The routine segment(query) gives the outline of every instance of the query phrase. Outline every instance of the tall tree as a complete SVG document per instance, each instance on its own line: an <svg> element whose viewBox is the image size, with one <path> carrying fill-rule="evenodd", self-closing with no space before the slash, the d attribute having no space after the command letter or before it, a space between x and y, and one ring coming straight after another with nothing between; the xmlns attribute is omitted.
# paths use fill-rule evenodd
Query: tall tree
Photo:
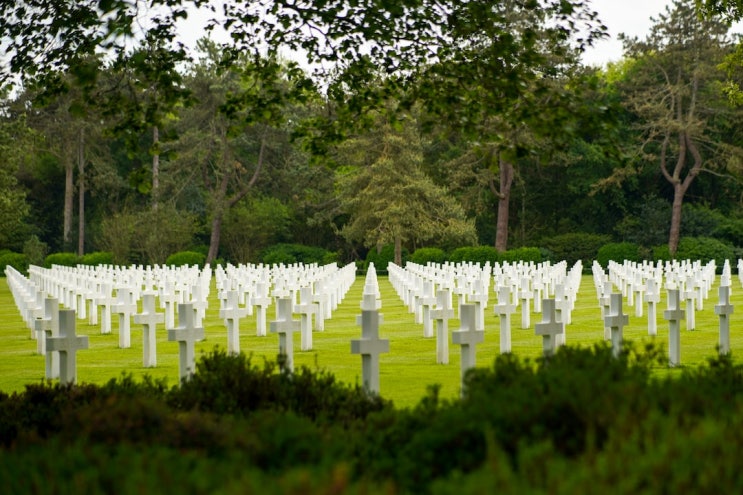
<svg viewBox="0 0 743 495"><path fill-rule="evenodd" d="M473 221L467 219L461 205L449 195L446 189L435 185L433 181L421 171L422 151L420 139L410 123L395 131L389 124L380 123L375 131L364 134L349 140L340 147L338 158L340 164L338 185L339 189L340 210L349 215L349 221L341 228L341 234L349 241L362 243L369 247L381 248L384 244L394 244L394 262L401 265L403 245L418 245L427 241L456 246L475 243L476 235Z"/></svg>
<svg viewBox="0 0 743 495"><path fill-rule="evenodd" d="M27 126L24 118L12 119L6 118L0 119L0 169L0 221L0 247L18 249L23 245L19 238L23 232L29 210L25 192L19 187L16 177L20 163L30 158L32 154L32 132Z"/></svg>
<svg viewBox="0 0 743 495"><path fill-rule="evenodd" d="M719 90L725 76L718 67L731 46L727 34L729 25L714 17L702 19L697 15L692 0L677 0L656 19L646 40L625 39L625 55L635 61L629 65L623 85L623 97L627 106L638 118L637 127L642 139L637 160L655 162L660 172L672 189L672 203L668 245L671 254L675 254L680 239L681 217L684 198L700 173L707 171L718 171L733 163L731 156L740 156L741 150L736 142L730 142L730 137L716 132L715 128L732 119L735 111L726 102Z"/></svg>
<svg viewBox="0 0 743 495"><path fill-rule="evenodd" d="M204 202L209 210L210 238L207 262L213 261L218 256L223 222L226 214L253 190L267 163L277 160L277 150L286 143L287 133L279 127L285 121L283 109L293 101L302 99L305 90L300 72L277 61L264 61L258 66L243 58L240 62L232 61L232 69L222 70L224 53L212 43L203 40L200 44L204 54L199 63L193 65L185 81L199 102L181 112L182 135L177 144L179 163L190 165L191 170L198 171L206 197ZM299 84L295 84L294 76L299 77Z"/></svg>

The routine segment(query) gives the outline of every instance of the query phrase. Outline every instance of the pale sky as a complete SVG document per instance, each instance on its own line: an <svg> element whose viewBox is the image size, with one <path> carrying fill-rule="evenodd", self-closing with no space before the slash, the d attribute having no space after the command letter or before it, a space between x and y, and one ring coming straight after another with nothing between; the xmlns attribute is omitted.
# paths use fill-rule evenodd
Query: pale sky
<svg viewBox="0 0 743 495"><path fill-rule="evenodd" d="M607 26L610 37L598 43L584 54L583 59L584 63L592 65L604 65L608 62L620 60L622 53L622 45L618 38L618 33L624 33L631 36L636 36L642 39L647 35L652 24L651 17L657 18L659 14L665 11L665 7L673 4L672 0L591 0L591 8L599 13L600 20ZM199 28L200 16L192 12L183 29L186 44L190 46L195 45L195 40L204 33ZM220 40L220 35L216 33L216 39ZM735 32L740 32L739 27Z"/></svg>
<svg viewBox="0 0 743 495"><path fill-rule="evenodd" d="M622 52L622 45L617 34L622 33L642 39L648 34L652 24L651 17L657 18L659 14L665 11L665 7L673 4L672 0L592 0L591 8L599 13L599 18L608 29L610 38L600 42L586 52L583 57L584 63L592 65L604 65L608 62L621 60Z"/></svg>

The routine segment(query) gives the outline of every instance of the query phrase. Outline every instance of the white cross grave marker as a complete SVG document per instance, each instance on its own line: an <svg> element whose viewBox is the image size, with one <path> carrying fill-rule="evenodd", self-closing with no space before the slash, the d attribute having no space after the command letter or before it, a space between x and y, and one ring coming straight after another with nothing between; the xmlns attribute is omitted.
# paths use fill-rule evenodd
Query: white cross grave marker
<svg viewBox="0 0 743 495"><path fill-rule="evenodd" d="M143 367L154 367L157 365L156 342L156 328L158 323L164 323L165 318L163 313L157 313L155 303L155 292L147 291L142 294L142 313L133 315L134 323L143 325Z"/></svg>
<svg viewBox="0 0 743 495"><path fill-rule="evenodd" d="M111 284L103 283L101 287L102 292L96 300L96 304L101 307L101 334L111 334L111 306L115 304L116 300L112 296L112 288Z"/></svg>
<svg viewBox="0 0 743 495"><path fill-rule="evenodd" d="M519 293L519 297L522 310L521 319L521 329L528 329L530 326L530 300L533 296L533 294L529 288L530 282L528 278L524 277L521 280L521 289Z"/></svg>
<svg viewBox="0 0 743 495"><path fill-rule="evenodd" d="M131 330L130 323L132 314L136 313L137 306L132 299L133 297L131 289L119 287L117 291L116 303L111 306L111 314L119 314L119 348L131 348Z"/></svg>
<svg viewBox="0 0 743 495"><path fill-rule="evenodd" d="M268 295L268 290L266 282L256 282L256 288L255 295L251 300L251 304L257 307L256 312L256 336L266 336L266 314L268 306L271 304L272 300Z"/></svg>
<svg viewBox="0 0 743 495"><path fill-rule="evenodd" d="M622 293L612 293L610 296L610 308L609 313L604 317L605 327L609 327L611 332L612 352L615 358L621 353L623 337L623 328L629 323L629 319L628 315L622 313ZM636 304L641 306L641 301L637 299Z"/></svg>
<svg viewBox="0 0 743 495"><path fill-rule="evenodd" d="M362 326L362 338L351 340L351 354L361 354L362 360L362 382L367 391L378 394L380 389L379 374L379 354L389 352L389 339L379 339L379 324L383 321L383 317L379 313L379 304L374 293L363 295L361 307L362 313L356 319L358 325Z"/></svg>
<svg viewBox="0 0 743 495"><path fill-rule="evenodd" d="M510 292L510 288L507 286L500 286L498 292L498 300L495 306L495 314L499 316L500 322L500 353L506 353L511 352L511 322L510 315L516 311L516 306L510 302L511 297Z"/></svg>
<svg viewBox="0 0 743 495"><path fill-rule="evenodd" d="M313 330L313 315L316 308L312 299L312 287L300 287L300 303L295 308L295 312L300 314L301 351L307 351L312 350L313 346L312 332Z"/></svg>
<svg viewBox="0 0 743 495"><path fill-rule="evenodd" d="M230 354L239 354L240 350L240 336L239 323L240 319L246 317L248 312L246 308L239 307L239 293L235 290L231 290L226 292L226 301L224 307L220 310L219 315L225 322L227 329L227 352Z"/></svg>
<svg viewBox="0 0 743 495"><path fill-rule="evenodd" d="M646 293L643 299L646 301L648 309L648 335L653 336L657 335L657 319L656 314L657 305L660 301L660 291L655 279L651 278L648 278L646 284Z"/></svg>
<svg viewBox="0 0 743 495"><path fill-rule="evenodd" d="M194 346L195 342L204 339L204 328L195 326L194 323L194 310L192 304L188 303L178 303L178 327L167 329L168 335L168 341L179 343L179 372L180 382L189 378L195 370L195 363Z"/></svg>
<svg viewBox="0 0 743 495"><path fill-rule="evenodd" d="M46 379L52 379L59 378L59 352L51 352L47 349L46 342L48 337L55 338L59 337L59 304L57 298L47 297L44 302L44 317L35 321L35 329L37 332L37 351L46 356L45 375Z"/></svg>
<svg viewBox="0 0 743 495"><path fill-rule="evenodd" d="M423 292L420 300L421 312L423 327L423 332L424 338L430 338L434 336L432 311L437 302L437 298L433 295L434 283L428 279L423 282Z"/></svg>
<svg viewBox="0 0 743 495"><path fill-rule="evenodd" d="M734 307L730 302L730 286L724 285L720 285L718 289L719 299L719 304L715 305L715 312L719 317L719 353L722 355L730 353L730 325L729 316L733 313Z"/></svg>
<svg viewBox="0 0 743 495"><path fill-rule="evenodd" d="M452 332L452 342L461 346L461 372L462 386L464 391L464 380L467 370L476 366L476 345L484 341L484 331L478 331L476 328L476 308L474 304L462 304L460 307L460 329Z"/></svg>
<svg viewBox="0 0 743 495"><path fill-rule="evenodd" d="M664 317L669 323L669 362L670 366L675 366L679 364L680 360L680 321L684 319L684 311L679 306L679 289L669 289L668 294L667 309L664 313Z"/></svg>
<svg viewBox="0 0 743 495"><path fill-rule="evenodd" d="M46 347L47 353L58 352L60 360L60 382L66 384L74 384L76 380L76 351L89 348L88 336L77 336L75 332L75 312L72 310L59 310L59 337L52 337L50 330L46 340Z"/></svg>
<svg viewBox="0 0 743 495"><path fill-rule="evenodd" d="M543 336L543 350L545 358L553 355L556 347L556 337L564 332L564 322L558 321L556 316L555 303L555 299L543 299L542 304L542 318L541 322L535 325L535 335Z"/></svg>
<svg viewBox="0 0 743 495"><path fill-rule="evenodd" d="M452 306L452 299L450 289L438 289L436 299L437 303L435 308L431 312L431 317L436 323L436 348L437 364L449 364L449 343L448 320L454 318L454 310Z"/></svg>
<svg viewBox="0 0 743 495"><path fill-rule="evenodd" d="M277 309L277 320L270 322L270 332L279 334L279 354L285 361L285 367L292 373L294 369L293 356L293 333L300 330L300 320L291 320L292 312L292 297L280 297L276 299Z"/></svg>

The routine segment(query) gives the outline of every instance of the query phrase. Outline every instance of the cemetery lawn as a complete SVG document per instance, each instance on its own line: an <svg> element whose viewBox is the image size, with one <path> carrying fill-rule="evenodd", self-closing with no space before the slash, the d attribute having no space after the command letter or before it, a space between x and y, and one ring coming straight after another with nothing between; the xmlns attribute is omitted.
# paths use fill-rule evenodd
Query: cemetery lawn
<svg viewBox="0 0 743 495"><path fill-rule="evenodd" d="M448 365L436 364L436 338L423 338L423 324L417 324L385 276L378 276L382 299L380 337L390 341L390 353L380 355L380 382L381 396L392 401L397 408L409 408L418 404L432 384L440 386L440 397L451 400L460 394L460 348L450 342L450 361ZM168 385L176 385L178 373L178 343L169 341L163 324L157 328L157 368L143 368L142 326L132 323L131 349L118 348L118 316L112 318L112 333L102 336L99 326L91 326L84 320L77 320L77 334L89 336L90 348L77 353L77 382L102 385L127 373L137 380L146 375L156 379L166 379ZM329 371L340 381L351 385L361 383L361 356L350 354L350 341L360 336L360 327L355 324L359 313L364 276L357 276L356 281L322 332L313 332L313 351L300 352L300 333L294 333L295 369L304 366L314 371ZM44 375L44 357L36 354L36 343L22 320L6 283L0 283L0 392L22 392L26 385L42 383ZM716 355L719 319L713 310L717 300L717 284L710 291L703 309L696 312L696 330L687 330L685 321L681 323L681 366L672 369L665 366L656 366L653 372L660 376L679 374L680 369L699 366ZM592 277L584 274L571 322L566 328L566 345L588 347L603 341L603 324ZM643 316L636 317L634 308L624 303L624 313L629 314L629 325L624 330L624 339L639 345L654 342L667 352L668 324L663 318L666 303L664 290L657 314L658 337L647 336L647 306L643 307ZM264 360L275 361L278 351L278 336L270 333L264 337L256 337L255 315L240 320L240 349L256 364L262 365ZM219 303L213 281L205 323L205 340L196 344L196 359L219 348L226 349L228 331L219 316ZM512 351L517 356L536 361L542 354L542 340L534 335L534 324L541 320L541 314L531 314L531 329L521 329L521 311L519 307L512 317ZM491 368L499 349L499 320L492 309L497 297L492 288L485 316L485 341L477 347L477 367ZM743 312L743 293L735 277L730 303L742 309L731 315L730 347L734 358L743 347L743 337L736 322ZM267 311L267 321L275 319L275 305ZM450 332L459 328L459 320L449 320Z"/></svg>

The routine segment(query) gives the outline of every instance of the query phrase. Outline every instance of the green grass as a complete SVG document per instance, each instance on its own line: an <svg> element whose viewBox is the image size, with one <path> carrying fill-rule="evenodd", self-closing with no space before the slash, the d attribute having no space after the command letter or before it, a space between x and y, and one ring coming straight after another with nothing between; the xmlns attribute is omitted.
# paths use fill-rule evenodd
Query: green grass
<svg viewBox="0 0 743 495"><path fill-rule="evenodd" d="M380 393L400 407L412 407L424 396L429 385L440 384L442 397L453 398L459 394L460 374L460 347L450 343L450 364L436 365L436 340L423 338L422 324L416 324L386 278L379 277L384 321L380 327L380 336L390 340L390 352L380 357ZM102 384L126 372L138 377L149 375L155 378L167 378L168 384L176 385L178 373L178 343L169 342L163 325L158 327L157 368L143 368L141 325L132 324L132 348L118 348L118 319L114 316L111 334L102 335L98 326L87 325L87 320L78 320L78 334L89 335L90 349L78 353L78 382ZM299 352L299 333L295 334L295 365L332 371L342 382L360 383L361 357L350 353L350 340L360 336L360 329L355 322L360 306L363 277L358 277L331 320L325 321L325 331L313 333L313 351ZM22 391L25 385L42 381L44 376L44 357L35 353L36 345L15 306L6 282L0 284L0 390L5 392ZM687 331L683 322L681 336L681 367L698 365L715 355L718 338L718 318L714 311L718 294L715 286L705 302L704 309L696 314L696 331ZM583 278L571 323L566 330L568 345L590 346L603 340L603 327L592 278L586 274ZM253 361L275 360L278 349L278 337L272 333L260 338L255 335L255 316L241 320L241 351L253 355ZM535 337L533 326L542 316L532 313L530 329L521 330L520 308L512 317L512 351L521 357L538 358L542 351L541 337ZM213 286L209 308L204 322L206 339L196 345L196 356L218 347L226 348L226 328L218 316L219 306ZM477 365L484 367L490 366L499 351L499 321L491 308L497 296L491 292L490 304L486 311L485 340L477 349ZM639 343L652 340L647 334L647 317L634 317L634 308L625 306L624 312L630 314L630 323L624 332L625 339ZM657 311L658 333L654 340L667 350L668 323L662 318L666 302L662 300ZM743 346L743 336L738 331L738 313L731 316L731 347L734 357ZM743 309L743 294L735 278L731 303ZM679 369L658 368L658 374L677 373ZM268 309L267 321L274 319L275 311L273 306ZM458 329L459 321L450 320L449 330Z"/></svg>

